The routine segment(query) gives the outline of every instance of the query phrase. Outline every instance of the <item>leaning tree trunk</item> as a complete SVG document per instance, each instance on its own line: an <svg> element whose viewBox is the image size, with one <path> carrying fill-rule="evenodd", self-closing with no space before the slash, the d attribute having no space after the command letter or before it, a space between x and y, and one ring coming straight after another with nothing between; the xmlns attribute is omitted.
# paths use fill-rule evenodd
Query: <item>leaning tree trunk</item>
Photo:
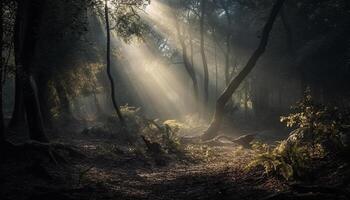
<svg viewBox="0 0 350 200"><path fill-rule="evenodd" d="M205 18L206 2L208 0L202 0L201 3L201 7L200 26L200 44L202 61L203 65L204 75L204 105L207 106L208 106L209 100L209 74L207 60L205 50L204 31L204 22Z"/></svg>
<svg viewBox="0 0 350 200"><path fill-rule="evenodd" d="M117 103L115 96L115 87L113 77L111 72L111 68L110 49L110 26L109 19L108 2L109 1L105 0L105 20L106 26L107 44L106 60L107 68L107 72L110 83L111 89L111 97L113 105L114 108L117 114L121 124L124 128L126 126L124 117L123 116Z"/></svg>
<svg viewBox="0 0 350 200"><path fill-rule="evenodd" d="M255 66L257 62L261 56L265 51L268 43L270 33L272 29L276 18L279 12L285 1L286 0L277 0L272 9L269 18L264 27L260 43L258 47L248 61L246 65L242 70L235 78L231 80L229 85L225 89L224 91L218 99L216 105L216 109L212 120L208 128L202 136L202 139L209 139L215 136L219 130L223 117L225 105L239 86L248 75Z"/></svg>

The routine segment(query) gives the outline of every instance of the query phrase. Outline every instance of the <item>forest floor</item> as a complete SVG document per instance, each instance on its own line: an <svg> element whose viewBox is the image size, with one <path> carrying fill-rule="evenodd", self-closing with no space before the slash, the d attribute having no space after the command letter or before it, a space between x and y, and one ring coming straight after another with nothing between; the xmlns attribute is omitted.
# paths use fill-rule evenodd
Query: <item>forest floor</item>
<svg viewBox="0 0 350 200"><path fill-rule="evenodd" d="M236 146L209 147L198 145L186 145L181 154L171 155L166 154L156 155L145 152L136 147L130 148L116 145L112 138L102 139L84 136L71 135L54 139L54 143L64 144L76 152L71 154L63 149L59 150L65 160L53 160L44 156L38 156L39 152L28 150L20 157L9 159L0 166L0 194L2 200L29 200L48 199L52 200L135 199L162 199L166 200L185 199L206 199L210 200L221 199L259 199L347 199L346 195L315 193L296 194L291 188L289 183L281 179L264 175L264 170L259 168L247 171L246 167L252 157L250 150L246 150ZM323 183L332 185L333 183L327 179Z"/></svg>

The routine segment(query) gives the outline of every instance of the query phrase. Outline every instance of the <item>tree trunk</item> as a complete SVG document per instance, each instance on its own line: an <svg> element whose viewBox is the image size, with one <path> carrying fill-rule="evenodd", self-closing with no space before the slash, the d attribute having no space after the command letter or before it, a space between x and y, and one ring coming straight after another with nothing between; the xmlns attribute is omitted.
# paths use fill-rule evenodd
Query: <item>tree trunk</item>
<svg viewBox="0 0 350 200"><path fill-rule="evenodd" d="M214 44L214 53L215 69L215 99L217 98L218 88L218 69L217 54L217 46L215 42Z"/></svg>
<svg viewBox="0 0 350 200"><path fill-rule="evenodd" d="M66 90L61 80L56 80L55 85L56 92L60 103L60 114L71 118L72 114L70 106L70 101L66 92Z"/></svg>
<svg viewBox="0 0 350 200"><path fill-rule="evenodd" d="M16 23L19 23L19 27L20 34L15 34L20 37L16 39L19 44L20 55L17 68L20 66L23 66L24 73L23 80L23 96L24 108L26 113L26 117L28 125L29 133L30 138L42 142L48 142L47 138L44 131L41 113L38 101L37 92L37 88L34 80L31 75L31 72L34 68L34 59L37 40L37 36L36 32L39 28L45 3L45 1L41 0L30 0L26 1L21 1L18 3L18 7L17 11L19 14L16 19Z"/></svg>
<svg viewBox="0 0 350 200"><path fill-rule="evenodd" d="M296 59L296 50L293 42L294 40L292 29L285 13L285 10L282 6L280 13L281 18L282 20L283 26L286 32L286 40L288 52L289 52L293 59Z"/></svg>
<svg viewBox="0 0 350 200"><path fill-rule="evenodd" d="M114 108L117 114L121 124L124 128L126 126L125 121L120 110L115 97L115 87L112 74L111 75L111 71L110 48L110 28L109 19L108 2L109 1L105 0L105 20L106 26L107 44L106 42L107 47L106 56L107 72L111 87L111 97L113 105Z"/></svg>
<svg viewBox="0 0 350 200"><path fill-rule="evenodd" d="M51 105L50 98L50 93L48 83L49 81L45 76L41 75L38 80L38 93L41 95L38 95L39 102L40 108L42 112L43 120L44 123L46 128L51 128L53 127L52 120L52 115L50 109Z"/></svg>
<svg viewBox="0 0 350 200"><path fill-rule="evenodd" d="M231 79L232 75L230 71L231 66L230 65L231 46L231 36L232 34L230 29L232 25L232 21L231 16L228 10L228 6L225 1L221 0L220 1L221 6L225 12L226 19L227 21L227 25L228 29L226 35L226 43L225 62L225 78L226 86L228 85Z"/></svg>
<svg viewBox="0 0 350 200"><path fill-rule="evenodd" d="M205 35L204 31L204 22L205 18L206 2L208 0L202 0L201 3L201 8L200 27L200 39L201 55L203 64L204 74L204 105L207 106L208 106L209 100L209 74L207 60L205 50L205 43L204 39Z"/></svg>
<svg viewBox="0 0 350 200"><path fill-rule="evenodd" d="M286 41L288 53L290 54L292 64L294 65L295 73L299 75L301 84L301 91L300 95L303 96L304 93L307 88L307 83L306 85L304 70L297 66L296 65L297 56L297 52L296 48L294 44L294 36L293 31L291 27L290 23L286 15L285 7L282 7L280 12L281 18L286 35Z"/></svg>
<svg viewBox="0 0 350 200"><path fill-rule="evenodd" d="M218 99L216 105L216 109L212 120L208 128L202 136L202 139L209 139L215 137L220 128L223 117L225 105L239 86L248 75L255 66L257 62L261 56L265 51L268 43L270 33L272 29L277 16L279 12L285 1L286 0L277 0L272 9L269 18L264 27L260 43L258 47L248 61L246 65L242 70L235 78L231 80L229 85L225 89L224 91Z"/></svg>
<svg viewBox="0 0 350 200"><path fill-rule="evenodd" d="M246 121L248 118L248 99L249 101L248 97L249 87L250 89L249 84L250 86L249 81L246 81L244 92L244 109L245 117Z"/></svg>
<svg viewBox="0 0 350 200"><path fill-rule="evenodd" d="M35 140L42 142L48 142L48 140L45 134L42 117L37 95L37 88L34 80L32 77L28 77L25 81L24 92L24 104L29 131L29 133L30 139Z"/></svg>
<svg viewBox="0 0 350 200"><path fill-rule="evenodd" d="M103 111L99 103L99 101L96 93L94 90L93 94L94 100L96 111L96 115L99 116L97 115L102 115Z"/></svg>
<svg viewBox="0 0 350 200"><path fill-rule="evenodd" d="M22 126L25 124L25 115L23 103L23 82L18 68L16 65L15 80L15 98L14 107L12 112L12 116L8 125L8 128L12 129L17 127Z"/></svg>
<svg viewBox="0 0 350 200"><path fill-rule="evenodd" d="M199 102L199 90L198 83L193 65L191 64L193 61L192 59L191 62L188 58L187 48L183 37L180 28L180 26L175 15L175 27L177 31L177 35L179 42L181 46L182 52L182 56L185 68L191 79L193 84L194 95L197 105ZM191 56L193 56L193 48L192 46L191 52L192 52ZM197 107L197 111L199 111L198 109Z"/></svg>
<svg viewBox="0 0 350 200"><path fill-rule="evenodd" d="M4 139L5 126L4 122L3 107L3 79L2 81L4 66L2 54L3 50L3 10L3 2L0 2L0 133L0 142L3 143Z"/></svg>
<svg viewBox="0 0 350 200"><path fill-rule="evenodd" d="M13 41L14 45L15 69L15 101L11 119L9 123L8 128L12 129L17 127L22 126L25 124L25 115L23 101L23 69L19 67L20 56L21 50L21 44L20 40L21 36L20 31L22 14L23 10L22 8L23 6L22 4L18 4L16 16L16 20L14 30L14 37Z"/></svg>
<svg viewBox="0 0 350 200"><path fill-rule="evenodd" d="M226 44L225 61L225 77L226 87L229 84L231 75L230 70L230 56L231 52L230 43L230 38L231 38L230 34L227 34L226 39Z"/></svg>
<svg viewBox="0 0 350 200"><path fill-rule="evenodd" d="M187 29L189 37L190 49L190 60L191 66L194 66L194 52L193 37L192 31L191 29ZM188 12L188 13L188 20L191 25L190 12Z"/></svg>

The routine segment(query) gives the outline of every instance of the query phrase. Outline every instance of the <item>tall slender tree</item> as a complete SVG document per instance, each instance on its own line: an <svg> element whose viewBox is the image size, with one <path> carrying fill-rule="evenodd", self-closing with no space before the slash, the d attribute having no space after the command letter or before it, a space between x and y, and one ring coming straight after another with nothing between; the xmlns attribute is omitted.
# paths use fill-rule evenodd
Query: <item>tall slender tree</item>
<svg viewBox="0 0 350 200"><path fill-rule="evenodd" d="M193 51L192 36L190 32L190 47L191 59L189 59L188 51L187 50L187 46L185 40L185 32L181 30L180 24L179 24L178 20L179 20L177 15L174 13L176 33L177 34L177 38L180 44L182 52L182 57L184 64L186 70L192 81L194 94L194 97L197 104L199 101L199 88L195 70L193 64Z"/></svg>
<svg viewBox="0 0 350 200"><path fill-rule="evenodd" d="M117 103L117 101L115 97L115 86L111 70L111 60L110 53L111 49L110 44L110 28L109 15L108 0L105 0L105 13L106 33L106 37L107 35L106 42L106 48L107 46L106 53L106 60L107 74L110 82L111 90L111 97L113 105L114 108L117 114L121 124L124 128L126 126L124 117L123 116Z"/></svg>
<svg viewBox="0 0 350 200"><path fill-rule="evenodd" d="M2 54L3 50L3 31L4 33L3 24L3 7L4 3L2 0L0 3L0 133L0 142L2 143L4 140L4 130L5 128L3 110L3 82L2 80L4 68L5 68L4 65Z"/></svg>
<svg viewBox="0 0 350 200"><path fill-rule="evenodd" d="M209 100L209 73L206 55L205 48L205 29L204 25L206 13L206 8L207 0L202 0L201 3L201 7L200 26L200 45L202 61L203 65L204 75L204 105L207 106L208 106Z"/></svg>

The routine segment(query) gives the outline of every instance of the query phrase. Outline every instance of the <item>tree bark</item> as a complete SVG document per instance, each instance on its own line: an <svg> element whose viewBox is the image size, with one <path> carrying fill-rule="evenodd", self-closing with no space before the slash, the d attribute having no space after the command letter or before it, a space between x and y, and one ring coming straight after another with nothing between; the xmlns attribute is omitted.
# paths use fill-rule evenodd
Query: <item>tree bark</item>
<svg viewBox="0 0 350 200"><path fill-rule="evenodd" d="M225 78L226 86L228 85L231 79L232 73L231 75L230 68L231 68L230 63L231 45L231 36L232 34L230 29L232 25L232 21L231 16L228 10L228 6L226 2L222 0L220 0L221 7L222 7L225 12L225 14L227 22L227 26L228 28L226 34L226 43L225 62Z"/></svg>
<svg viewBox="0 0 350 200"><path fill-rule="evenodd" d="M70 101L66 92L66 90L63 84L60 80L56 80L55 85L56 92L60 103L60 112L61 116L63 114L70 117L72 115L70 107Z"/></svg>
<svg viewBox="0 0 350 200"><path fill-rule="evenodd" d="M297 52L296 48L294 44L294 36L292 28L290 22L287 17L286 14L285 7L282 7L280 13L281 18L286 34L286 43L288 52L290 55L293 66L294 64L295 73L299 75L301 84L301 91L300 95L302 96L307 88L307 83L306 85L304 70L297 66L296 65L297 56Z"/></svg>
<svg viewBox="0 0 350 200"><path fill-rule="evenodd" d="M23 9L22 10L23 5L22 4L18 4L16 16L16 18L14 30L14 37L13 41L14 45L15 69L15 101L11 119L9 123L8 128L12 129L17 127L22 126L25 124L25 115L23 101L23 69L19 67L19 63L21 50L21 44L20 40L21 36L20 32L21 20Z"/></svg>
<svg viewBox="0 0 350 200"><path fill-rule="evenodd" d="M217 46L215 42L214 44L214 54L215 70L215 99L217 98L218 88L218 69L217 54Z"/></svg>
<svg viewBox="0 0 350 200"><path fill-rule="evenodd" d="M296 50L293 41L294 41L293 32L289 22L286 15L285 10L282 6L280 13L281 18L283 25L284 28L286 32L286 39L287 47L288 51L294 60L296 57Z"/></svg>
<svg viewBox="0 0 350 200"><path fill-rule="evenodd" d="M226 44L225 61L225 77L226 87L229 84L231 75L230 70L230 56L231 52L230 43L230 38L231 38L230 34L227 34L226 39Z"/></svg>
<svg viewBox="0 0 350 200"><path fill-rule="evenodd" d="M0 142L3 143L4 139L5 126L4 122L3 107L3 83L2 79L3 75L4 66L2 54L3 50L3 10L3 2L0 2Z"/></svg>
<svg viewBox="0 0 350 200"><path fill-rule="evenodd" d="M25 123L25 115L23 103L23 87L22 78L19 77L19 70L16 66L15 79L15 98L14 107L12 112L12 116L8 125L8 128L13 129L11 128L15 128L19 126L23 126Z"/></svg>
<svg viewBox="0 0 350 200"><path fill-rule="evenodd" d="M24 75L23 76L23 96L24 108L26 113L26 117L28 126L30 139L36 140L42 142L48 142L47 138L44 131L41 113L37 95L37 88L34 80L31 75L34 68L34 60L35 52L37 41L36 33L40 25L41 20L44 7L46 1L42 0L30 0L26 1L21 1L18 3L18 7L17 11L19 14L16 19L16 23L19 23L19 29L20 33L15 34L20 38L15 39L19 44L19 48L16 49L20 51L20 53L14 53L19 55L19 61L15 63L18 64L17 67L23 66Z"/></svg>
<svg viewBox="0 0 350 200"><path fill-rule="evenodd" d="M252 70L261 56L265 52L268 42L270 33L272 29L277 16L285 1L286 0L277 0L272 9L269 17L264 27L261 38L260 43L258 47L248 61L246 65L242 70L235 78L231 80L229 85L225 89L224 91L218 99L216 105L216 109L212 120L208 128L202 136L202 139L209 139L215 137L220 128L223 117L225 105L239 86Z"/></svg>
<svg viewBox="0 0 350 200"><path fill-rule="evenodd" d="M194 52L193 37L192 30L190 29L186 30L188 31L189 38L190 48L190 62L193 67L194 65ZM190 22L188 23L191 24L190 12L188 12L188 19L186 19Z"/></svg>
<svg viewBox="0 0 350 200"><path fill-rule="evenodd" d="M46 128L51 128L53 127L52 120L52 115L50 110L51 106L50 97L51 96L49 88L49 82L48 78L44 75L39 75L38 82L38 95L39 93L38 98L41 111L42 111L43 121Z"/></svg>
<svg viewBox="0 0 350 200"><path fill-rule="evenodd" d="M204 75L204 105L207 106L208 106L209 100L209 73L206 55L205 50L205 43L204 22L205 18L206 2L208 0L202 0L201 3L201 7L200 26L200 44L202 61L203 65Z"/></svg>
<svg viewBox="0 0 350 200"><path fill-rule="evenodd" d="M115 87L113 77L111 73L111 68L110 49L110 29L108 5L108 1L106 0L105 1L105 20L106 26L107 44L106 42L107 48L106 55L107 73L110 82L111 90L111 97L113 105L114 108L117 114L121 124L124 128L126 126L124 117L123 116L117 103L115 96Z"/></svg>

